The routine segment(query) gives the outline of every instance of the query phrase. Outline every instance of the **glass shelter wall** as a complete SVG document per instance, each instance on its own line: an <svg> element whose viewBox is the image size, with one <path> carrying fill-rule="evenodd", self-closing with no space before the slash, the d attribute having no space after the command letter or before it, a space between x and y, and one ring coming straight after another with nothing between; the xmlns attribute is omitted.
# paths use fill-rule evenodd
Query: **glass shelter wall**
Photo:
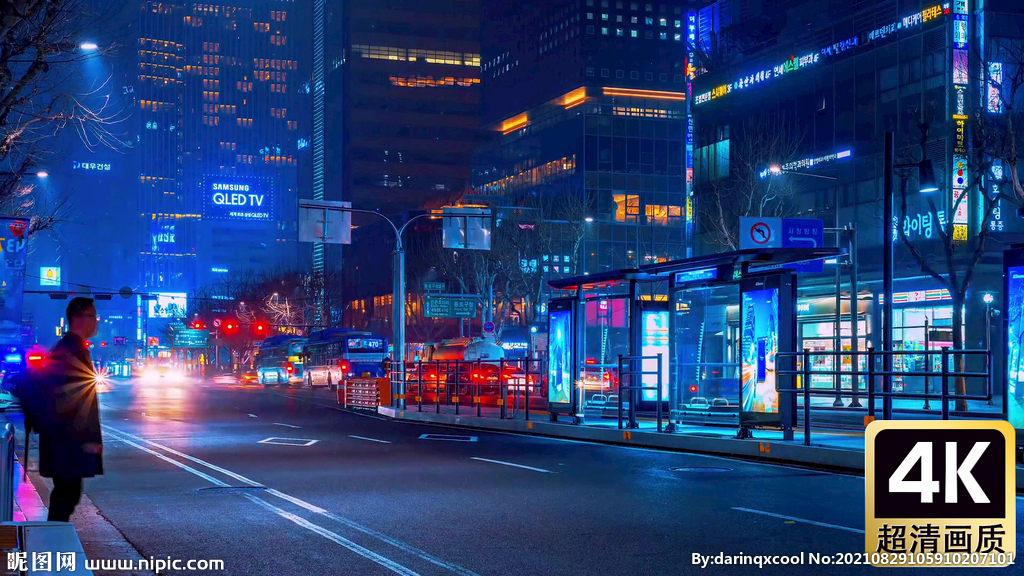
<svg viewBox="0 0 1024 576"><path fill-rule="evenodd" d="M583 342L583 366L581 366L581 380L578 386L583 410L603 409L606 405L611 406L617 405L618 375L618 356L629 356L629 299L624 296L587 300L584 305L585 315Z"/></svg>
<svg viewBox="0 0 1024 576"><path fill-rule="evenodd" d="M676 368L673 380L679 391L677 405L671 407L673 411L705 410L710 407L721 410L736 410L739 399L740 366L739 345L739 286L731 285L676 292L674 306L676 318L673 342Z"/></svg>

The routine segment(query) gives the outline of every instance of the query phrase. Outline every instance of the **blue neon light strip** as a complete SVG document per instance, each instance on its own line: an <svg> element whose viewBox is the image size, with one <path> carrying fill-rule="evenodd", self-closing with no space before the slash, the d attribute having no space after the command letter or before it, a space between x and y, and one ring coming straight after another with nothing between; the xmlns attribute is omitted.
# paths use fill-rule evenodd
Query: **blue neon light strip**
<svg viewBox="0 0 1024 576"><path fill-rule="evenodd" d="M782 63L759 70L694 96L692 101L694 105L699 105L749 87L761 84L808 67L843 53L885 38L899 31L915 27L950 13L950 3L935 5L886 25L802 55L793 55Z"/></svg>

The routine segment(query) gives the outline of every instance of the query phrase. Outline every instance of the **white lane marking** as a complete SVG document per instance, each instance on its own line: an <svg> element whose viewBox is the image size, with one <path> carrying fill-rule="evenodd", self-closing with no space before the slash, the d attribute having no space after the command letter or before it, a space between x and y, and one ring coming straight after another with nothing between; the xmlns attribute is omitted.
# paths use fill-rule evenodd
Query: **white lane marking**
<svg viewBox="0 0 1024 576"><path fill-rule="evenodd" d="M408 576L420 576L416 572L383 556L361 546L339 535L289 512L270 504L254 495L242 493L242 495L252 502L304 528L320 535L396 573ZM117 439L181 468L218 486L228 487L229 485L215 478L148 448L123 438Z"/></svg>
<svg viewBox="0 0 1024 576"><path fill-rule="evenodd" d="M390 536L367 527L300 499L268 487L263 493L272 495L314 513L321 515L414 555L425 561L449 570L461 576L481 576L459 565L448 562ZM195 457L109 426L103 425L107 429L118 433L124 436L142 441L173 454L211 469L241 482L254 486L265 486L260 483L236 473Z"/></svg>
<svg viewBox="0 0 1024 576"><path fill-rule="evenodd" d="M291 446L306 447L311 446L320 441L315 439L286 438L282 437L271 437L258 441L258 443Z"/></svg>
<svg viewBox="0 0 1024 576"><path fill-rule="evenodd" d="M425 440L447 441L458 442L477 442L478 436L449 435L443 434L421 434L418 439Z"/></svg>
<svg viewBox="0 0 1024 576"><path fill-rule="evenodd" d="M298 426L289 424L275 422L272 424L295 429L299 429L302 427Z"/></svg>
<svg viewBox="0 0 1024 576"><path fill-rule="evenodd" d="M391 443L390 441L382 440L366 437L355 435L349 435L349 437L356 439L364 440L373 442L382 443Z"/></svg>
<svg viewBox="0 0 1024 576"><path fill-rule="evenodd" d="M485 462L497 464L529 470L544 473L554 473L548 470L524 465L478 457L472 457L469 459Z"/></svg>
<svg viewBox="0 0 1024 576"><path fill-rule="evenodd" d="M819 522L801 518L784 515L763 511L741 507L732 507L733 510L741 511L769 516L782 519L829 528L857 533L864 534L864 530L853 528L827 523Z"/></svg>
<svg viewBox="0 0 1024 576"><path fill-rule="evenodd" d="M253 414L249 413L248 416L252 418L257 418L257 416Z"/></svg>

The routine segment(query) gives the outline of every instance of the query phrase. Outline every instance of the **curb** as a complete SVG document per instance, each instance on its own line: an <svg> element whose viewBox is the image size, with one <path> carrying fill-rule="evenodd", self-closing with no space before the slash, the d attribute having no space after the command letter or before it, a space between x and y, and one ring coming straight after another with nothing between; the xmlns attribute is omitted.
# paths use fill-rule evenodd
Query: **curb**
<svg viewBox="0 0 1024 576"><path fill-rule="evenodd" d="M20 462L15 462L14 477L15 484L14 503L14 521L46 521L48 511L41 498L35 486L29 478L24 476L24 468Z"/></svg>
<svg viewBox="0 0 1024 576"><path fill-rule="evenodd" d="M805 446L786 443L661 433L635 430L593 428L538 421L500 420L470 416L422 413L382 406L376 412L387 417L409 421L460 426L480 429L629 446L722 456L762 462L809 467L864 475L864 452L818 446ZM1018 487L1022 477L1018 474Z"/></svg>

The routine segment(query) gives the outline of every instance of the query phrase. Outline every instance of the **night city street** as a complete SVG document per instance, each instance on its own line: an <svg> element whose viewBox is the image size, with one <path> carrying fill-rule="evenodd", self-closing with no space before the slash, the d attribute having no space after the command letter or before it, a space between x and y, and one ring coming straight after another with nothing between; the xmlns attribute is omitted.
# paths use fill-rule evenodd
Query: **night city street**
<svg viewBox="0 0 1024 576"><path fill-rule="evenodd" d="M332 394L322 391L269 389L216 382L154 383L130 382L116 383L101 399L108 473L86 483L86 492L100 511L144 557L224 559L226 574L456 574L461 576L528 574L754 574L819 574L822 566L710 567L703 571L692 565L692 553L785 555L851 553L863 550L863 478L720 458L405 423L339 410ZM827 573L862 574L878 570L867 566L830 566ZM423 440L423 433L476 437L474 442ZM307 447L267 444L274 442L315 443Z"/></svg>
<svg viewBox="0 0 1024 576"><path fill-rule="evenodd" d="M1018 574L1024 472L1024 0L0 0L0 576L374 575L433 576L756 574L981 573Z"/></svg>

